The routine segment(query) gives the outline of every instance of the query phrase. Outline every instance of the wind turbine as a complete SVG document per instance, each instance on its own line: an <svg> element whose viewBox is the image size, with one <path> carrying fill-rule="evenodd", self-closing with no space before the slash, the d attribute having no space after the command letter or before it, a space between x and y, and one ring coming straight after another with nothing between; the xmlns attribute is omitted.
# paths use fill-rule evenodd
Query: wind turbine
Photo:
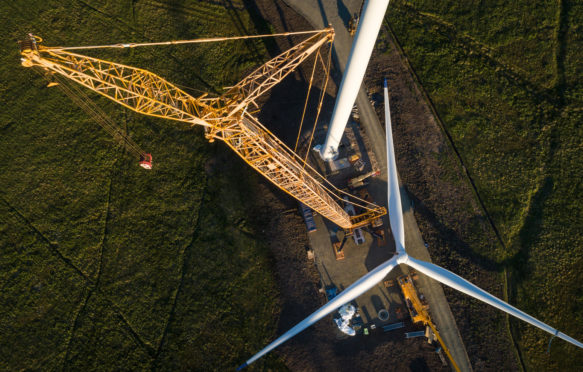
<svg viewBox="0 0 583 372"><path fill-rule="evenodd" d="M396 247L395 256L380 265L359 279L334 298L264 348L239 367L237 371L244 368L327 315L335 311L341 306L353 300L363 294L376 285L392 270L399 264L405 264L426 275L442 283L482 301L568 342L583 349L583 343L559 331L492 295L459 276L437 265L411 257L406 253L403 216L395 156L393 144L390 111L386 78L384 84L384 95L386 130L387 154L387 187L390 224Z"/></svg>

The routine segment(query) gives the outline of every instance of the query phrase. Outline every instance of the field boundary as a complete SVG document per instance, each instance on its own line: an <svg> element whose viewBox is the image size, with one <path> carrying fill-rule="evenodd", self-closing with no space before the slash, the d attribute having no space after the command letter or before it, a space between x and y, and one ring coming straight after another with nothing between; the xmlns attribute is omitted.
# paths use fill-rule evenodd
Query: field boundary
<svg viewBox="0 0 583 372"><path fill-rule="evenodd" d="M465 178L471 187L473 194L496 236L497 240L504 250L506 250L506 246L479 193L472 177L464 163L463 159L456 146L451 135L445 126L434 105L416 73L388 21L385 16L384 23L385 27L393 41L400 56L413 79L442 132L445 136L449 146L453 151L457 159ZM507 329L514 347L514 352L519 362L519 365L522 371L526 370L523 358L516 340L513 333L509 315L505 313ZM508 300L508 275L507 268L504 266L504 295L506 300Z"/></svg>

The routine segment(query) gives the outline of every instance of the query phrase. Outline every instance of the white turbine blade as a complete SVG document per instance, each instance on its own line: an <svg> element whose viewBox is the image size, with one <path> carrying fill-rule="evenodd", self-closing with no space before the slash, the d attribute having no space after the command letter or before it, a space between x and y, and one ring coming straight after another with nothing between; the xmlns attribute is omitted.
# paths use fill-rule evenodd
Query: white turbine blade
<svg viewBox="0 0 583 372"><path fill-rule="evenodd" d="M524 321L531 324L578 347L583 348L583 343L576 340L571 337L564 334L533 317L501 300L476 286L468 281L449 271L434 264L408 257L399 262L404 263L432 278L457 290L469 295L499 309Z"/></svg>
<svg viewBox="0 0 583 372"><path fill-rule="evenodd" d="M404 229L403 215L401 201L398 176L394 150L392 132L390 109L387 82L385 78L384 83L384 95L386 132L387 152L387 185L389 216L392 233L394 237L397 253L401 254L405 252Z"/></svg>
<svg viewBox="0 0 583 372"><path fill-rule="evenodd" d="M338 309L341 306L349 302L363 294L380 282L393 268L397 266L397 257L394 257L380 265L359 279L326 304L299 323L267 346L243 364L236 370L241 370L258 359L283 343L324 317Z"/></svg>

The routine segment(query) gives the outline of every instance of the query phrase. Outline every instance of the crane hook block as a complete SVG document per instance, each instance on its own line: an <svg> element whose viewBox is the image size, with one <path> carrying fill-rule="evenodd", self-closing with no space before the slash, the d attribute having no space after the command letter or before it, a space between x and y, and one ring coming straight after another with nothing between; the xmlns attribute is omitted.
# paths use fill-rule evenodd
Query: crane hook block
<svg viewBox="0 0 583 372"><path fill-rule="evenodd" d="M152 155L148 153L145 153L140 156L140 160L139 164L142 168L150 170L151 168L152 170Z"/></svg>

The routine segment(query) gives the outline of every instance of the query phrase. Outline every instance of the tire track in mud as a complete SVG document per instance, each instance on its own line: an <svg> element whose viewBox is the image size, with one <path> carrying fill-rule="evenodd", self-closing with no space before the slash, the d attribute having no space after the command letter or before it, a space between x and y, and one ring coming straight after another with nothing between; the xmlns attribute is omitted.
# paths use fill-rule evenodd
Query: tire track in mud
<svg viewBox="0 0 583 372"><path fill-rule="evenodd" d="M255 32L249 32L238 12L242 10L234 5L230 6L226 4L222 6L227 14L228 18L217 14L215 11L219 5L205 4L201 2L197 3L197 8L190 7L179 4L169 4L155 0L146 0L142 1L145 5L162 9L196 19L202 16L203 17L225 25L233 25L237 31L239 35L249 35ZM257 46L254 41L247 39L242 40L253 57L258 62L264 55ZM233 66L246 62L246 60L241 61L235 54L226 64L232 71ZM208 11L203 10L206 7Z"/></svg>
<svg viewBox="0 0 583 372"><path fill-rule="evenodd" d="M82 313L84 313L90 299L97 289L100 282L103 265L103 255L104 245L106 240L107 228L110 219L112 187L115 167L119 158L119 152L118 156L114 162L110 175L108 190L107 204L105 208L106 212L99 252L99 264L94 286L91 286L85 298L75 316L72 327L70 331L69 339L67 342L66 352L63 360L62 369L64 370L69 359L71 344L79 324L79 318Z"/></svg>
<svg viewBox="0 0 583 372"><path fill-rule="evenodd" d="M86 274L79 268L68 258L58 249L58 245L53 242L46 236L29 220L15 207L9 203L7 199L3 196L0 196L0 200L26 225L38 236L48 245L50 251L60 260L67 266L77 273L88 285L93 285L94 283L88 275Z"/></svg>
<svg viewBox="0 0 583 372"><path fill-rule="evenodd" d="M74 333L79 323L79 318L81 314L85 310L92 295L98 293L102 295L104 301L110 304L118 318L121 320L125 328L135 341L140 346L151 356L155 355L155 350L148 343L143 341L140 335L134 329L125 317L117 304L98 288L98 284L101 277L103 262L103 248L106 238L107 223L109 222L112 182L110 178L108 197L106 221L104 223L104 227L100 252L100 264L96 280L92 280L89 276L72 263L72 261L63 255L58 249L57 245L52 242L29 220L15 207L9 203L3 195L0 195L0 200L25 224L49 246L49 250L67 266L75 271L78 275L82 277L86 284L85 289L89 291L78 311L74 317L73 326L69 340L67 342L67 347L63 364L63 370L65 368L70 354L70 348Z"/></svg>
<svg viewBox="0 0 583 372"><path fill-rule="evenodd" d="M463 173L466 177L481 208L493 230L499 242L505 250L506 246L499 231L489 213L480 195L473 179L467 167L466 167L462 157L452 137L438 113L429 95L423 86L418 76L409 61L409 60L389 23L385 21L385 27L396 45L400 55L422 95L442 131L446 137L448 142L456 157Z"/></svg>
<svg viewBox="0 0 583 372"><path fill-rule="evenodd" d="M69 335L69 339L67 341L67 345L64 357L61 368L63 370L65 370L69 358L71 346L75 331L78 326L81 313L85 311L88 302L94 290L90 288L88 293L81 302L81 304L78 309L74 317L72 328Z"/></svg>
<svg viewBox="0 0 583 372"><path fill-rule="evenodd" d="M170 324L173 320L178 299L178 298L183 286L188 263L186 258L189 254L197 238L200 226L201 217L201 213L204 207L205 198L207 193L208 181L208 177L205 177L204 185L200 203L196 216L193 216L193 222L196 217L196 224L193 232L191 241L185 246L180 255L181 265L181 273L180 280L173 296L172 305L167 318L161 338L154 354L154 362L156 361L160 354L167 337Z"/></svg>
<svg viewBox="0 0 583 372"><path fill-rule="evenodd" d="M0 195L0 201L4 204L37 235L40 236L41 240L48 244L51 251L62 261L69 267L73 269L77 274L83 278L90 292L89 292L75 317L74 324L78 324L80 315L86 307L90 299L93 294L100 294L103 300L109 304L118 318L123 324L126 330L140 347L145 350L150 357L154 357L157 351L148 343L144 341L137 331L133 328L131 324L126 318L117 303L110 299L106 293L103 293L97 285L97 282L91 279L78 268L56 248L55 244L53 243L34 226L24 215L8 202L4 196ZM68 342L66 356L70 353L70 347L71 338ZM63 370L66 366L65 360L63 364Z"/></svg>
<svg viewBox="0 0 583 372"><path fill-rule="evenodd" d="M198 2L196 7L191 7L181 4L173 4L161 1L153 0L142 0L141 3L154 7L173 12L183 14L194 17L199 18L211 19L214 21L226 24L226 20L215 12L211 4L204 4L204 2Z"/></svg>
<svg viewBox="0 0 583 372"><path fill-rule="evenodd" d="M86 284L82 298L84 298L81 302L73 318L72 327L67 344L65 355L63 360L62 369L65 369L69 360L71 349L71 345L76 330L80 323L80 318L86 309L89 302L93 295L98 295L104 301L110 304L113 311L116 316L121 322L128 333L140 347L144 350L153 358L156 354L157 350L144 340L127 319L117 303L110 299L106 293L102 292L98 286L100 281L103 267L103 252L107 234L107 228L110 218L110 208L112 189L112 181L114 170L112 170L112 175L110 179L108 190L108 199L106 209L106 214L100 246L99 263L99 268L95 280L78 267L58 249L58 245L53 242L45 235L27 218L2 195L0 195L0 200L26 225L48 245L50 251L60 260L82 277ZM82 0L77 0L78 3L96 13L103 19L114 25L119 30L125 32L130 29L133 33L144 35L139 30L121 19L108 14ZM19 8L9 2L3 1L14 9L22 19L28 21L24 16L24 12ZM169 57L175 60L176 63L180 63L171 53ZM210 85L200 78L201 82L210 88ZM37 19L43 19L37 11ZM182 287L183 272L179 286ZM115 25L116 22L120 22L122 26ZM132 4L132 14L133 12L133 2ZM174 302L173 311L175 306Z"/></svg>
<svg viewBox="0 0 583 372"><path fill-rule="evenodd" d="M123 314L121 310L118 305L107 297L107 294L103 293L100 289L96 289L98 293L103 295L106 302L109 303L118 319L123 323L124 327L140 347L145 350L150 357L154 357L155 353L154 349L148 342L144 341L137 331L133 327Z"/></svg>
<svg viewBox="0 0 583 372"><path fill-rule="evenodd" d="M457 31L454 25L442 19L437 15L420 11L410 4L401 5L398 7L407 10L414 20L420 23L424 23L423 19L433 23L444 30L444 34L454 43L483 59L511 82L531 95L537 101L545 101L552 106L554 110L550 115L551 122L565 111L565 96L566 86L564 62L566 54L566 39L569 26L568 22L569 4L568 0L558 0L558 8L555 29L554 68L555 81L552 87L546 88L537 85L529 81L518 72L519 68L504 63L494 57L494 51L488 46L478 41L470 35ZM476 197L500 244L506 251L506 246L514 245L512 241L505 244L492 218L489 214L475 185L472 178L460 157L453 141L438 115L430 99L428 103L453 148L468 179ZM506 315L506 328L511 340L519 367L523 371L527 370L522 350L519 344L515 322L511 321L510 315ZM512 264L512 259L503 261L504 300L510 303L514 298L516 289L512 279L510 270ZM527 207L529 211L536 207L537 202L531 201ZM523 221L520 226L520 231L530 227ZM552 151L545 163L545 167L552 157ZM545 180L541 180L537 189L543 186ZM513 257L517 257L524 253L520 251ZM415 78L420 81L414 72Z"/></svg>
<svg viewBox="0 0 583 372"><path fill-rule="evenodd" d="M90 4L83 0L76 0L78 3L94 12L99 14L103 18L108 21L113 20L121 24L126 27L126 30L119 26L115 26L118 30L123 31L127 31L127 28L135 33L140 33L140 31L135 28L131 25L122 19L118 17L113 16L109 14ZM109 22L112 23L114 22Z"/></svg>

